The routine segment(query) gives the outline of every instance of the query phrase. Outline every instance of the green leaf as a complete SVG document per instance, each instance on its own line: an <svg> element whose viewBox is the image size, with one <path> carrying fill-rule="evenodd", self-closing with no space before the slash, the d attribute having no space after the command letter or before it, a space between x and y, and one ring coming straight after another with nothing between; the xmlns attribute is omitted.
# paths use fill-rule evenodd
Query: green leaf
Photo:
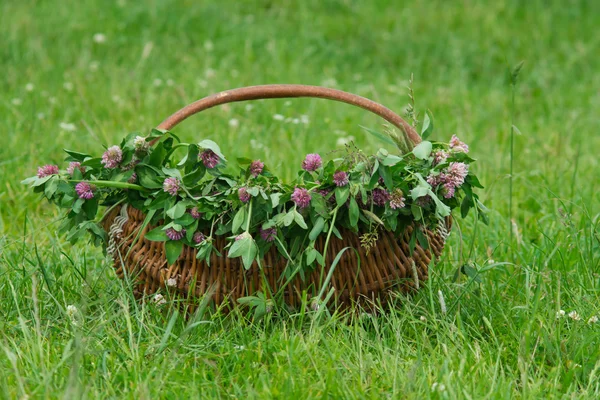
<svg viewBox="0 0 600 400"><path fill-rule="evenodd" d="M336 202L338 206L339 207L343 205L347 201L349 194L349 190L348 186L342 186L344 187L339 187L335 189Z"/></svg>
<svg viewBox="0 0 600 400"><path fill-rule="evenodd" d="M207 139L204 140L198 143L198 147L205 149L210 149L220 157L222 161L226 161L226 160L219 147L218 144L211 140Z"/></svg>
<svg viewBox="0 0 600 400"><path fill-rule="evenodd" d="M422 141L422 142L415 146L412 152L415 156L416 158L420 159L425 160L430 156L432 149L432 143L428 141Z"/></svg>
<svg viewBox="0 0 600 400"><path fill-rule="evenodd" d="M283 221L284 226L290 226L294 220L295 216L295 210L292 209L284 216Z"/></svg>
<svg viewBox="0 0 600 400"><path fill-rule="evenodd" d="M282 195L282 193L272 193L270 196L270 197L272 204L272 208L276 208L279 204L280 199Z"/></svg>
<svg viewBox="0 0 600 400"><path fill-rule="evenodd" d="M198 167L187 174L183 177L183 184L188 188L196 186L198 183L204 176L206 172L206 169L202 163Z"/></svg>
<svg viewBox="0 0 600 400"><path fill-rule="evenodd" d="M379 170L379 175L384 179L384 183L387 189L392 190L394 186L393 184L392 175L389 169L385 167L381 167Z"/></svg>
<svg viewBox="0 0 600 400"><path fill-rule="evenodd" d="M233 243L228 253L228 258L242 257L242 259L245 269L250 269L258 252L258 248L253 238L248 234Z"/></svg>
<svg viewBox="0 0 600 400"><path fill-rule="evenodd" d="M460 210L461 212L461 216L462 218L466 218L470 209L474 206L474 204L471 196L465 196L461 204Z"/></svg>
<svg viewBox="0 0 600 400"><path fill-rule="evenodd" d="M383 221L375 214L374 213L370 211L365 209L363 212L370 220L379 224L384 225Z"/></svg>
<svg viewBox="0 0 600 400"><path fill-rule="evenodd" d="M295 211L294 212L294 220L300 227L304 229L308 229L303 217L299 212Z"/></svg>
<svg viewBox="0 0 600 400"><path fill-rule="evenodd" d="M94 199L88 199L90 200L86 200L82 206L82 208L86 214L87 218L91 220L93 220L96 216L98 208L98 200Z"/></svg>
<svg viewBox="0 0 600 400"><path fill-rule="evenodd" d="M145 234L144 238L150 241L158 241L160 242L169 240L165 232L162 227L159 227L152 230Z"/></svg>
<svg viewBox="0 0 600 400"><path fill-rule="evenodd" d="M321 233L325 224L325 221L323 217L319 217L316 221L314 225L309 234L309 239L312 241L316 240L316 239Z"/></svg>
<svg viewBox="0 0 600 400"><path fill-rule="evenodd" d="M176 241L170 240L165 242L166 257L169 266L174 264L177 260L182 252L183 248L183 241Z"/></svg>
<svg viewBox="0 0 600 400"><path fill-rule="evenodd" d="M359 217L359 208L357 203L354 197L350 197L349 214L350 224L352 227L356 227L358 223Z"/></svg>
<svg viewBox="0 0 600 400"><path fill-rule="evenodd" d="M479 275L479 271L474 267L470 265L466 264L461 267L461 272L473 280L473 281L478 283L482 283L482 279Z"/></svg>
<svg viewBox="0 0 600 400"><path fill-rule="evenodd" d="M391 166L395 165L399 162L403 160L403 158L395 155L387 155L386 157L381 160L381 164L385 166Z"/></svg>
<svg viewBox="0 0 600 400"><path fill-rule="evenodd" d="M81 211L82 206L84 202L84 199L78 198L74 203L72 209L73 212L77 214L78 213Z"/></svg>
<svg viewBox="0 0 600 400"><path fill-rule="evenodd" d="M412 189L410 193L413 200L417 200L418 198L426 196L431 190L431 188L429 184L421 182L419 185Z"/></svg>
<svg viewBox="0 0 600 400"><path fill-rule="evenodd" d="M375 137L385 143L394 146L396 146L396 144L387 134L381 133L363 126L359 126L363 129L374 136Z"/></svg>
<svg viewBox="0 0 600 400"><path fill-rule="evenodd" d="M246 218L246 207L241 207L238 211L234 217L232 224L232 231L233 233L237 233L244 222Z"/></svg>
<svg viewBox="0 0 600 400"><path fill-rule="evenodd" d="M49 199L55 194L58 187L58 185L59 181L57 177L53 176L52 176L50 180L45 184L44 189L45 196Z"/></svg>
<svg viewBox="0 0 600 400"><path fill-rule="evenodd" d="M468 174L465 180L465 181L471 185L471 186L479 188L484 188L483 186L475 175Z"/></svg>
<svg viewBox="0 0 600 400"><path fill-rule="evenodd" d="M414 219L417 221L421 220L423 217L423 211L421 207L416 205L417 204L412 204L411 207L411 211Z"/></svg>
<svg viewBox="0 0 600 400"><path fill-rule="evenodd" d="M77 161L82 162L87 158L91 158L91 155L74 151L65 149L62 149L70 156L68 160L69 161Z"/></svg>
<svg viewBox="0 0 600 400"><path fill-rule="evenodd" d="M436 209L435 210L436 216L441 217L445 217L450 215L451 211L450 207L449 207L442 202L433 191L429 190L429 194L430 196L434 201L436 205Z"/></svg>
<svg viewBox="0 0 600 400"><path fill-rule="evenodd" d="M433 131L434 124L433 123L433 118L431 113L428 109L425 115L421 132L421 137L424 141L425 140L430 136Z"/></svg>
<svg viewBox="0 0 600 400"><path fill-rule="evenodd" d="M164 146L164 143L161 142L156 145L154 149L150 155L148 162L149 165L159 168L163 165L165 157L167 153L167 151Z"/></svg>
<svg viewBox="0 0 600 400"><path fill-rule="evenodd" d="M182 203L181 201L177 203L172 207L170 209L166 211L167 216L174 220L179 218L183 216L185 214L186 210L186 206L183 201Z"/></svg>

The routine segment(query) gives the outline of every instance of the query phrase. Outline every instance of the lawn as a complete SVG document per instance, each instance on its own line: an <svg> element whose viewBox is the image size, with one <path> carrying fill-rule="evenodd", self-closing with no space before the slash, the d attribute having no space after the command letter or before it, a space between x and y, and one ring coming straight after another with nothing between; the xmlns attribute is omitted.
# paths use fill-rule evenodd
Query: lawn
<svg viewBox="0 0 600 400"><path fill-rule="evenodd" d="M600 398L600 323L592 322L600 313L600 210L598 150L600 146L600 37L597 33L600 1L301 1L59 1L0 1L0 130L0 393L3 398L388 398ZM415 106L421 119L429 108L435 119L434 139L446 142L454 132L469 144L483 188L479 195L490 211L490 225L458 217L445 251L426 286L391 311L354 318L323 313L276 316L253 322L242 315L201 314L187 321L167 306L136 302L100 250L82 241L74 247L57 233L59 212L19 182L35 173L38 165L63 162L63 147L97 153L130 132L147 132L176 110L201 97L229 88L266 83L301 83L328 86L363 95L401 113L406 110L411 73L414 77ZM186 121L174 131L185 140L214 139L231 159L242 156L261 159L283 177L290 178L307 152L328 153L349 139L370 153L381 146L358 125L379 129L382 120L350 105L319 100L295 99L240 103L209 110ZM523 60L524 65L513 87L510 73ZM480 271L475 275L459 273L465 264Z"/></svg>

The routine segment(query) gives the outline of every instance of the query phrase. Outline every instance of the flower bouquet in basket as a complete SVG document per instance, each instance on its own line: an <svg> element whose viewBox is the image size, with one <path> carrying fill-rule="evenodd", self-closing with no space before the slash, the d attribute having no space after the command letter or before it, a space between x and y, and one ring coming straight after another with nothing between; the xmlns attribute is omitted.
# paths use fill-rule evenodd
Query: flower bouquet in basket
<svg viewBox="0 0 600 400"><path fill-rule="evenodd" d="M136 282L136 293L149 295L161 290L172 290L189 299L210 294L218 304L229 299L251 304L264 312L278 299L293 306L311 298L317 302L333 296L345 305L363 298L375 299L393 289L408 290L419 287L419 282L427 278L428 268L435 256L439 256L451 226L451 210L459 207L463 217L474 207L482 217L484 209L472 188L482 187L470 168L468 146L453 135L449 143L427 141L433 129L432 120L426 117L420 138L411 126L387 109L366 99L331 89L294 85L273 85L236 89L203 99L176 113L148 135L130 134L117 145L109 146L100 157L68 150L64 166L46 165L38 169L37 175L24 181L48 200L65 210L61 230L72 242L89 233L93 243L103 246L113 259L119 277L126 276ZM297 177L291 182L282 182L261 160L237 159L237 169L231 168L217 143L208 139L195 143L183 143L169 129L193 113L227 102L259 98L301 96L324 97L357 105L381 115L400 129L383 133L371 132L395 148L393 153L381 148L376 154L366 154L351 143L331 160L325 160L318 154L308 154L299 166Z"/></svg>

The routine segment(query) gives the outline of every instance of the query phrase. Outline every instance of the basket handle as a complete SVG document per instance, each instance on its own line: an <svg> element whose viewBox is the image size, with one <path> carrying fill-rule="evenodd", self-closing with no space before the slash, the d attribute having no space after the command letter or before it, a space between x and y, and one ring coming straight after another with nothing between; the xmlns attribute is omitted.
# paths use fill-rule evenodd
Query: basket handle
<svg viewBox="0 0 600 400"><path fill-rule="evenodd" d="M357 95L334 89L316 86L289 84L271 84L238 88L214 94L190 104L171 115L158 125L157 129L169 130L190 116L207 109L223 104L250 100L276 98L312 97L329 99L357 106L378 115L404 132L415 145L421 142L421 138L412 126L391 110L373 101Z"/></svg>

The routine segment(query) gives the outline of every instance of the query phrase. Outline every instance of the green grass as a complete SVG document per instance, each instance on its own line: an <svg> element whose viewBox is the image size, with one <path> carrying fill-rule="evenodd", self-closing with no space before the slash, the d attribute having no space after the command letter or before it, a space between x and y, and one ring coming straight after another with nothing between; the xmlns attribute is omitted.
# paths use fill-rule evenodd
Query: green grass
<svg viewBox="0 0 600 400"><path fill-rule="evenodd" d="M600 314L600 258L598 152L600 145L600 36L596 35L600 3L595 1L389 1L218 2L172 1L7 1L0 3L0 259L0 391L3 398L172 398L219 397L258 398L598 398L600 394L600 324L586 324L589 317ZM347 320L341 316L304 314L252 323L238 315L199 314L189 322L165 308L135 302L99 250L82 244L72 247L56 234L58 213L19 183L41 164L62 161L62 147L97 152L101 145L110 145L129 131L146 132L175 110L200 97L232 87L269 83L323 84L364 95L401 112L408 102L406 85L413 72L417 111L431 110L435 117L435 139L448 140L453 132L469 143L478 163L477 172L486 187L480 197L491 210L490 226L476 225L473 216L457 222L444 255L425 288L398 308L381 315ZM209 138L218 141L227 155L259 158L288 178L306 152L328 153L340 137L354 136L358 145L372 152L379 147L357 125L377 128L382 121L347 105L315 99L257 101L249 111L244 103L210 110L183 123L175 132L187 140ZM512 223L510 219L511 105L510 70L522 60L526 61L515 90ZM481 283L454 273L465 263L477 264ZM286 123L272 119L275 113L294 118L309 117L309 124ZM583 320L555 317L559 309L578 312ZM448 313L441 313L438 290L443 292ZM106 35L105 43L93 42L96 32ZM66 310L70 304L78 309L71 319ZM228 125L231 118L240 121L237 128ZM72 131L60 123L75 124Z"/></svg>

